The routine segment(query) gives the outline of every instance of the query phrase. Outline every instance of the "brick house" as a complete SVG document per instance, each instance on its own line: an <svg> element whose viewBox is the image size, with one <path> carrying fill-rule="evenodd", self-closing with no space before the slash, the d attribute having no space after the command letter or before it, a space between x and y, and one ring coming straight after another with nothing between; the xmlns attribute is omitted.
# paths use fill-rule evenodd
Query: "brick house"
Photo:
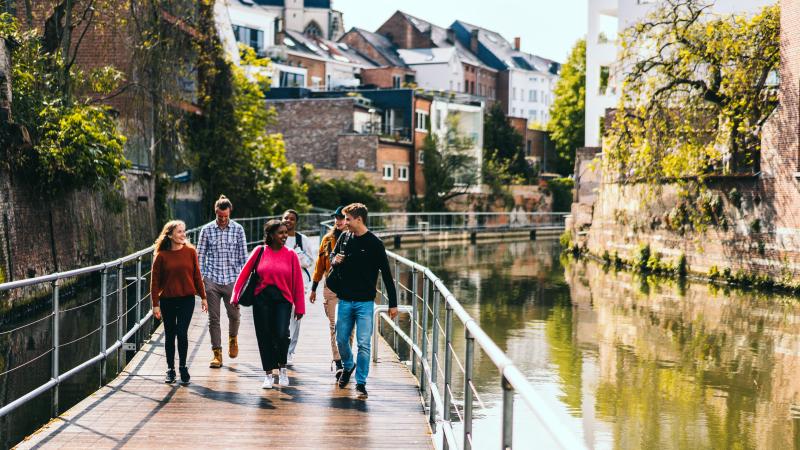
<svg viewBox="0 0 800 450"><path fill-rule="evenodd" d="M415 71L409 67L397 53L397 49L392 42L382 35L358 28L351 28L339 41L372 60L378 67L362 69L362 88L400 88L415 82Z"/></svg>

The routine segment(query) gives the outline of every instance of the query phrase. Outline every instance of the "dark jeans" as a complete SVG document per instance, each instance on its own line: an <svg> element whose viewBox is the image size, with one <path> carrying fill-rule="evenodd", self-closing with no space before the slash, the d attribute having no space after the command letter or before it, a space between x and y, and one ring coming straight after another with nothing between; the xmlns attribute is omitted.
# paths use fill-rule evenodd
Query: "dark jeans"
<svg viewBox="0 0 800 450"><path fill-rule="evenodd" d="M253 315L256 334L263 370L267 372L286 365L289 343L289 324L293 305L288 300L273 298L269 298L261 292L253 303Z"/></svg>
<svg viewBox="0 0 800 450"><path fill-rule="evenodd" d="M162 298L160 304L165 333L165 349L168 368L174 369L175 343L177 337L179 359L179 367L185 367L188 350L188 328L192 317L195 304L195 300L194 295L190 296L169 298Z"/></svg>

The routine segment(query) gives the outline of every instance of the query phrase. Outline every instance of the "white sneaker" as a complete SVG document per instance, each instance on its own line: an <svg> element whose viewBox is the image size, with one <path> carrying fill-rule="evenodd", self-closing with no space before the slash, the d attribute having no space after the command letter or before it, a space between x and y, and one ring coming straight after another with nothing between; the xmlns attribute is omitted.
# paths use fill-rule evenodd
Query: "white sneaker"
<svg viewBox="0 0 800 450"><path fill-rule="evenodd" d="M282 386L289 386L289 380L287 370L284 366L284 368L280 368L279 379L278 385Z"/></svg>
<svg viewBox="0 0 800 450"><path fill-rule="evenodd" d="M270 374L266 376L265 377L262 385L262 389L272 389L273 387L274 382L274 378L272 374Z"/></svg>
<svg viewBox="0 0 800 450"><path fill-rule="evenodd" d="M294 353L289 353L287 356L287 365L293 365L294 359Z"/></svg>

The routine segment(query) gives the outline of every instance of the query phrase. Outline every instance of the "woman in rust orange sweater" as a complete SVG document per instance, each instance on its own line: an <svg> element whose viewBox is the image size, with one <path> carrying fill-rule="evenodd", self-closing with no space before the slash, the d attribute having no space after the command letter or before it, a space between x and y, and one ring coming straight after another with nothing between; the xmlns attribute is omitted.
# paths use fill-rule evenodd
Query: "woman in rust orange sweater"
<svg viewBox="0 0 800 450"><path fill-rule="evenodd" d="M163 319L165 334L165 349L168 368L165 383L174 383L176 379L174 367L175 343L177 337L181 383L186 386L191 381L186 363L188 348L188 330L195 304L195 295L200 296L202 310L207 312L207 302L196 250L187 240L183 221L173 220L165 225L154 244L154 256L151 275L151 296L153 308L153 314L156 319Z"/></svg>

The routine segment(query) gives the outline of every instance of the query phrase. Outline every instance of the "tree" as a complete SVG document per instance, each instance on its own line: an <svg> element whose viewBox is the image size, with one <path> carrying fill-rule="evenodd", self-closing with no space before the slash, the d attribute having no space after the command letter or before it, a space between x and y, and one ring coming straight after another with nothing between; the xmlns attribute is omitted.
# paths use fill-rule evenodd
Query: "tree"
<svg viewBox="0 0 800 450"><path fill-rule="evenodd" d="M308 201L314 206L332 210L339 206L357 202L365 204L370 212L380 212L388 210L388 205L379 194L378 189L364 173L357 173L352 180L340 178L325 180L313 173L313 166L306 164L301 170L301 178L303 183L307 188Z"/></svg>
<svg viewBox="0 0 800 450"><path fill-rule="evenodd" d="M622 181L640 181L656 184L672 180L703 179L711 174L750 173L758 170L762 127L777 105L777 87L771 81L780 64L779 33L780 15L778 6L767 7L754 16L712 15L706 13L710 5L700 0L664 0L663 5L646 20L627 30L623 36L622 68L626 71L622 85L621 97L608 142L608 170L618 175Z"/></svg>
<svg viewBox="0 0 800 450"><path fill-rule="evenodd" d="M547 125L550 132L550 138L554 142L556 151L556 160L553 165L556 172L564 175L571 174L574 169L575 153L577 148L585 146L585 103L586 69L586 41L582 38L574 46L566 62L561 68L560 77L555 87L553 104L550 109L550 120Z"/></svg>
<svg viewBox="0 0 800 450"><path fill-rule="evenodd" d="M528 163L525 157L524 142L524 137L511 126L499 102L495 103L486 116L484 124L484 145L482 173L485 179L490 181L494 173L493 168L506 167L510 179L519 184L529 182L535 178L534 170Z"/></svg>
<svg viewBox="0 0 800 450"><path fill-rule="evenodd" d="M457 114L450 114L447 118L447 130L442 140L429 130L423 145L423 173L425 180L425 188L422 202L425 212L447 211L447 202L458 197L467 195L471 187L478 182L477 160L470 153L474 147L472 139L461 135L458 130L459 118Z"/></svg>

